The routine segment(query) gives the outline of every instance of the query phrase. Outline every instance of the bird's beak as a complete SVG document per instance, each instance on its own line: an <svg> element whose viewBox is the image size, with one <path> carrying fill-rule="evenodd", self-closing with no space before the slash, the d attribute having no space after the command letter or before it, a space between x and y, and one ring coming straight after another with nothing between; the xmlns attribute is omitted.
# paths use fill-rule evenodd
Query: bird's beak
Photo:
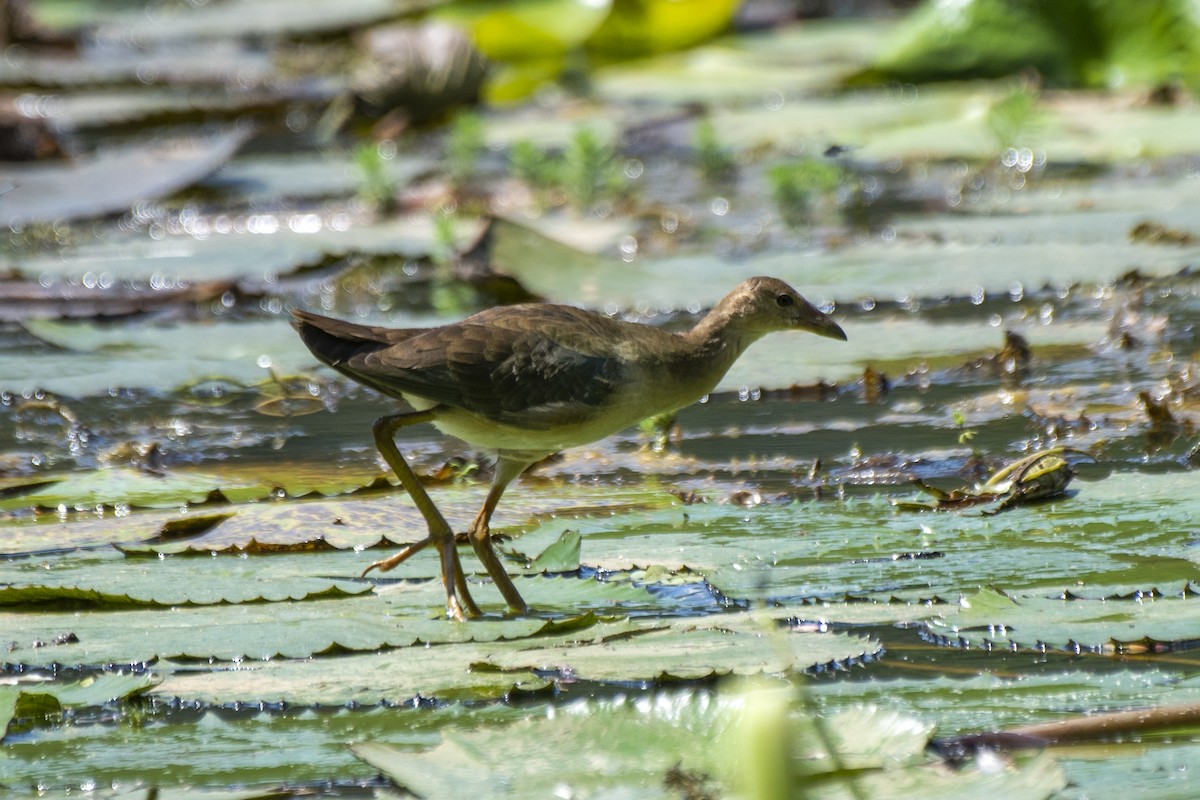
<svg viewBox="0 0 1200 800"><path fill-rule="evenodd" d="M823 337L846 341L847 337L842 328L828 315L818 309L810 303L806 302L796 310L795 329L806 331Z"/></svg>

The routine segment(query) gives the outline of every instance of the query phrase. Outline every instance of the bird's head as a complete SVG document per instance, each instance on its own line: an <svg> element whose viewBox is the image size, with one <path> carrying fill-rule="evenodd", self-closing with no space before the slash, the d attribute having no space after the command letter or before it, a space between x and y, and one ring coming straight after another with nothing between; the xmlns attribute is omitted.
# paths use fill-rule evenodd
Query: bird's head
<svg viewBox="0 0 1200 800"><path fill-rule="evenodd" d="M777 279L768 277L755 277L744 282L720 302L714 311L726 315L732 323L753 336L759 336L778 331L805 331L829 338L845 341L847 337L844 331L830 316L819 310L789 285Z"/></svg>

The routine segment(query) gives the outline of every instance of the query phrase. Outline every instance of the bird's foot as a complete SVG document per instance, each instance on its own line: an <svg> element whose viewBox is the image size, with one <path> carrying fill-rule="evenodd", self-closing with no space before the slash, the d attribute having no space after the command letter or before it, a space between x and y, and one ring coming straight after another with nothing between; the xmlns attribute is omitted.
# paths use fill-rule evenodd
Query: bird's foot
<svg viewBox="0 0 1200 800"><path fill-rule="evenodd" d="M447 616L457 621L463 622L473 617L480 617L482 613L470 594L462 568L452 542L443 559L443 580L447 587ZM391 557L373 562L359 576L364 577L373 570L377 569L381 572L389 571L432 544L436 544L434 536L429 536L419 541L408 545ZM459 537L452 537L453 543Z"/></svg>
<svg viewBox="0 0 1200 800"><path fill-rule="evenodd" d="M388 558L377 561L371 564L361 573L360 577L364 577L373 570L377 569L381 572L387 572L394 568L433 543L432 536L406 546L396 554Z"/></svg>
<svg viewBox="0 0 1200 800"><path fill-rule="evenodd" d="M446 612L447 616L457 622L466 622L473 616L480 616L481 612L476 608L473 614L468 612L455 596L448 597Z"/></svg>

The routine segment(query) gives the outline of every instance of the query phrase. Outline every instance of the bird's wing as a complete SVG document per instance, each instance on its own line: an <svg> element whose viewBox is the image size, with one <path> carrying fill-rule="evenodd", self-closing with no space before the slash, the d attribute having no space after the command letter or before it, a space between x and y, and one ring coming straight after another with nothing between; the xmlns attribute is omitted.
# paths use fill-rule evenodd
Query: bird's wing
<svg viewBox="0 0 1200 800"><path fill-rule="evenodd" d="M357 381L394 397L413 396L435 403L458 407L492 420L526 428L551 427L584 419L604 402L623 376L622 362L615 355L598 353L585 343L611 321L568 307L540 305L494 309L451 325L426 329L392 329L364 326L301 312L296 313L296 326L306 344L320 360Z"/></svg>
<svg viewBox="0 0 1200 800"><path fill-rule="evenodd" d="M602 405L620 379L621 363L615 358L586 354L560 342L550 333L466 322L431 330L352 361L347 366L368 376L372 384L393 394L404 393L463 409L497 421L521 427L549 427L581 419Z"/></svg>

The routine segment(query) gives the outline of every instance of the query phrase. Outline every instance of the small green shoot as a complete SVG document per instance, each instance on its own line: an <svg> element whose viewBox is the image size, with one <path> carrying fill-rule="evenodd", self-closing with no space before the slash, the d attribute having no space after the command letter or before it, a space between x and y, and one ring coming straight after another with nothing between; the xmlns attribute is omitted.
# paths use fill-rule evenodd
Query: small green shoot
<svg viewBox="0 0 1200 800"><path fill-rule="evenodd" d="M816 202L833 191L843 179L841 166L826 160L815 158L805 158L801 160L776 165L768 169L767 178L771 188L772 198L781 216L789 225L797 226L808 220Z"/></svg>
<svg viewBox="0 0 1200 800"><path fill-rule="evenodd" d="M562 160L552 153L541 149L529 140L521 140L513 144L509 154L509 164L513 176L527 184L532 190L549 190L561 183L562 171Z"/></svg>
<svg viewBox="0 0 1200 800"><path fill-rule="evenodd" d="M433 215L434 231L430 256L434 263L440 267L450 264L456 257L458 253L457 220L455 213L451 210L442 207Z"/></svg>
<svg viewBox="0 0 1200 800"><path fill-rule="evenodd" d="M594 131L582 127L573 136L565 154L561 180L573 206L580 212L585 212L603 197L618 194L623 186L623 177L616 163L613 149L600 141Z"/></svg>
<svg viewBox="0 0 1200 800"><path fill-rule="evenodd" d="M1038 94L1028 86L1022 86L1015 89L991 106L986 117L986 124L1001 152L1014 148L1029 145L1028 139L1039 123L1039 115L1037 107Z"/></svg>
<svg viewBox="0 0 1200 800"><path fill-rule="evenodd" d="M960 411L955 410L953 413L953 420L955 427L960 431L957 440L959 445L966 445L972 442L977 435L977 431L973 429L967 429L965 426L965 415Z"/></svg>
<svg viewBox="0 0 1200 800"><path fill-rule="evenodd" d="M394 156L394 144L386 142L377 144L373 143L366 143L357 148L354 155L354 162L359 174L360 179L358 195L373 208L380 212L387 212L393 210L395 205L395 184L387 164Z"/></svg>
<svg viewBox="0 0 1200 800"><path fill-rule="evenodd" d="M702 119L696 127L695 145L697 166L704 181L714 184L729 180L736 171L736 164L732 156L719 142L714 125L709 119Z"/></svg>
<svg viewBox="0 0 1200 800"><path fill-rule="evenodd" d="M467 112L458 115L454 120L447 136L445 147L445 159L451 180L456 188L463 188L474 174L485 145L483 122L477 114Z"/></svg>
<svg viewBox="0 0 1200 800"><path fill-rule="evenodd" d="M640 433L649 440L650 449L656 453L664 452L670 442L676 421L676 414L672 412L666 412L642 420L638 425Z"/></svg>

